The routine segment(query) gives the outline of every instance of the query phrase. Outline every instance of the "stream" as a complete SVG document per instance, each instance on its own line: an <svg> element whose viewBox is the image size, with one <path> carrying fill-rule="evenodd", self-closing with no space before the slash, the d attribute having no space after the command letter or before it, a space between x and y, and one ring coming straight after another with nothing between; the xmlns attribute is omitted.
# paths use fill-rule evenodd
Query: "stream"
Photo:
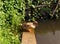
<svg viewBox="0 0 60 44"><path fill-rule="evenodd" d="M35 37L36 35L37 44L60 44L60 20L55 20L57 21L53 21L41 22L39 23L37 28L35 30L35 35L36 33Z"/></svg>

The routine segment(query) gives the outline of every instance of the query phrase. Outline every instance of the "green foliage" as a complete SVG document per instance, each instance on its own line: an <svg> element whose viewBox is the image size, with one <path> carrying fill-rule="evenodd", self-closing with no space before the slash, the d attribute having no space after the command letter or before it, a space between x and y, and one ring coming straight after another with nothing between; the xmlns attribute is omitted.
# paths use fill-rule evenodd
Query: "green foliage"
<svg viewBox="0 0 60 44"><path fill-rule="evenodd" d="M0 44L20 44L19 38L17 38L21 35L18 35L18 26L22 23L24 19L25 9L25 5L23 1L24 0L0 0Z"/></svg>
<svg viewBox="0 0 60 44"><path fill-rule="evenodd" d="M20 42L17 34L16 37L11 31L10 33L10 29L0 29L0 44L20 44Z"/></svg>
<svg viewBox="0 0 60 44"><path fill-rule="evenodd" d="M57 0L25 0L26 10L27 10L26 12L28 11L28 15L30 18L28 21L31 21L31 20L33 21L38 18L38 19L41 19L40 17L42 17L42 15L44 12L41 15L41 11L44 11L48 13L48 15L50 15L53 20L54 14L56 17L55 19L57 19L57 16L60 16L58 15L58 12L56 12L58 9L55 11L55 13L53 14L53 11L55 10L56 7L58 2ZM27 14L27 13L26 14ZM46 15L46 14L45 14ZM56 15L57 15L57 16ZM46 16L45 16L46 17ZM48 19L48 18L47 18Z"/></svg>

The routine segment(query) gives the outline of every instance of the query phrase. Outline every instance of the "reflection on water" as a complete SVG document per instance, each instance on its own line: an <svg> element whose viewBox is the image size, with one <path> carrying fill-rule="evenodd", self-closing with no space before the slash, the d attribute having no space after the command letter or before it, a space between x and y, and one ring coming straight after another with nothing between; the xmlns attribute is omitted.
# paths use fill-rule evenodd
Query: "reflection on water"
<svg viewBox="0 0 60 44"><path fill-rule="evenodd" d="M48 21L50 22L39 23L39 24L36 30L36 34L37 44L60 44L60 21Z"/></svg>

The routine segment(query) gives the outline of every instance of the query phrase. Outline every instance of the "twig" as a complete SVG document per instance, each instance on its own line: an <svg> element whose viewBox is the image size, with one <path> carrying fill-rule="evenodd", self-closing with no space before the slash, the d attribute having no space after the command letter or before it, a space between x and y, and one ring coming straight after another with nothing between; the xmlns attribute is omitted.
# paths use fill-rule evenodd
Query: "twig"
<svg viewBox="0 0 60 44"><path fill-rule="evenodd" d="M42 4L44 5L38 5L34 7L37 8L38 8L50 5L51 4ZM26 10L31 9L29 8L33 6L31 6L25 9L28 9Z"/></svg>
<svg viewBox="0 0 60 44"><path fill-rule="evenodd" d="M54 10L52 14L53 15L54 15L58 7L59 1L58 2L55 9Z"/></svg>

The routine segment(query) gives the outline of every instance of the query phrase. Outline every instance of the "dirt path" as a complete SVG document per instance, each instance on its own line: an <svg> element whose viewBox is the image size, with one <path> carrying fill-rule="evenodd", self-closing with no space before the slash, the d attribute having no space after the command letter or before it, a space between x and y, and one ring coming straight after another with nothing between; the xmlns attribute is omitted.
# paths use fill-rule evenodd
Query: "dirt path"
<svg viewBox="0 0 60 44"><path fill-rule="evenodd" d="M22 39L22 44L36 44L36 40L35 35L34 33L27 32L23 32Z"/></svg>

